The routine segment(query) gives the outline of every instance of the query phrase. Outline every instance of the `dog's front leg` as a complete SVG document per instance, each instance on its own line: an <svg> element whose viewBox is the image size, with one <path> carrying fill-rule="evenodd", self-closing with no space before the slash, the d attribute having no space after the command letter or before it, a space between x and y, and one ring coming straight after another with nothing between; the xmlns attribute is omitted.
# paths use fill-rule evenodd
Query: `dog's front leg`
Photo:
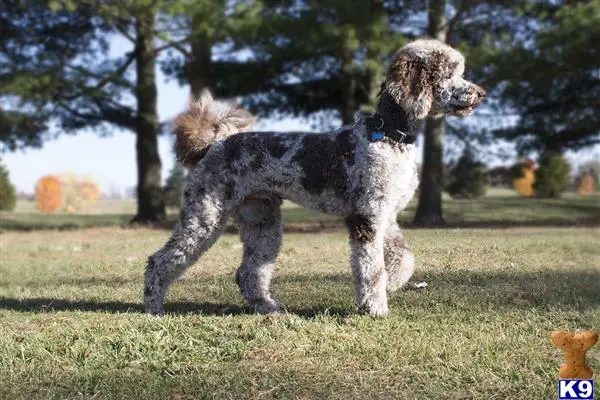
<svg viewBox="0 0 600 400"><path fill-rule="evenodd" d="M376 218L372 218L359 214L346 217L346 223L349 231L351 250L351 263L356 293L358 310L376 316L386 316L388 311L386 287L387 283L387 275L384 265L384 232Z"/></svg>

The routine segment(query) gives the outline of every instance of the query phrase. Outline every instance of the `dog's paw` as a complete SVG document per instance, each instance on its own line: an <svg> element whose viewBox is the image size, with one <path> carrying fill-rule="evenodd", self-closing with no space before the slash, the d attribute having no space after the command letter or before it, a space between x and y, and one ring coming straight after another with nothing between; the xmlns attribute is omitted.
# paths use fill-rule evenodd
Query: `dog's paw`
<svg viewBox="0 0 600 400"><path fill-rule="evenodd" d="M370 307L372 308L368 311L369 315L379 317L384 317L388 315L389 311L388 306L386 305L376 305L378 306Z"/></svg>
<svg viewBox="0 0 600 400"><path fill-rule="evenodd" d="M280 302L276 299L268 299L270 300L265 300L251 304L254 311L260 314L266 315L279 313L280 309Z"/></svg>
<svg viewBox="0 0 600 400"><path fill-rule="evenodd" d="M376 301L368 301L359 306L358 309L359 312L373 316L380 317L384 317L388 315L389 311L386 299Z"/></svg>
<svg viewBox="0 0 600 400"><path fill-rule="evenodd" d="M164 308L156 308L146 307L145 310L146 313L153 316L163 316L165 315L165 311Z"/></svg>
<svg viewBox="0 0 600 400"><path fill-rule="evenodd" d="M165 315L165 311L163 305L159 302L153 297L152 297L147 296L144 300L145 308L145 313L155 316L161 316Z"/></svg>

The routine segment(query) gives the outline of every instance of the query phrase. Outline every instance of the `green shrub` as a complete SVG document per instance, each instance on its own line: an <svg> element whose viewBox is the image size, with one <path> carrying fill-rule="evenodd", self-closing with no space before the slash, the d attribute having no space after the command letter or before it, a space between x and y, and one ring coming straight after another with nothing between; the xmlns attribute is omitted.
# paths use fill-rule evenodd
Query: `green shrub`
<svg viewBox="0 0 600 400"><path fill-rule="evenodd" d="M163 193L166 205L173 207L179 207L181 202L181 196L185 179L185 168L180 163L176 163L173 168L170 172L163 189Z"/></svg>
<svg viewBox="0 0 600 400"><path fill-rule="evenodd" d="M9 178L8 172L4 165L0 164L0 211L13 211L16 205L17 198L15 188L10 181Z"/></svg>
<svg viewBox="0 0 600 400"><path fill-rule="evenodd" d="M550 151L546 151L542 155L539 163L539 167L536 171L536 178L534 188L538 197L555 198L560 197L561 193L565 191L571 187L570 167L566 159L559 153Z"/></svg>
<svg viewBox="0 0 600 400"><path fill-rule="evenodd" d="M446 187L446 191L454 198L476 198L485 195L488 183L488 179L485 167L483 163L476 161L470 149L466 148L455 166L450 172L450 184Z"/></svg>

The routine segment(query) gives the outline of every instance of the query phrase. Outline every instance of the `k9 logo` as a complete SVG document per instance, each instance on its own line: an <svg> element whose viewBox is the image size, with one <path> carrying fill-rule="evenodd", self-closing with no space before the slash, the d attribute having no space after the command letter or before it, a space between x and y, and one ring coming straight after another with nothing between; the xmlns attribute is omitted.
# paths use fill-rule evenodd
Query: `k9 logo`
<svg viewBox="0 0 600 400"><path fill-rule="evenodd" d="M594 381L590 379L591 380L576 380L566 379L564 380L559 380L558 389L558 396L559 400L594 400Z"/></svg>

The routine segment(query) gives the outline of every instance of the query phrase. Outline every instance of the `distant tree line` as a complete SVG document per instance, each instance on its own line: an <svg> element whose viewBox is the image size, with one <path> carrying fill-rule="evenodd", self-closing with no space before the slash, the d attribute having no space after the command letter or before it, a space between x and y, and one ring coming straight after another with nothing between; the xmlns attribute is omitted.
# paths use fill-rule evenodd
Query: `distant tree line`
<svg viewBox="0 0 600 400"><path fill-rule="evenodd" d="M590 1L404 0L367 0L353 3L345 0L97 0L4 0L0 5L0 143L4 151L40 145L60 132L74 132L89 127L104 135L119 127L136 134L137 186L137 222L157 222L165 218L166 197L161 187L161 166L157 137L165 129L157 114L156 67L196 94L208 87L219 96L240 98L243 106L262 116L300 116L325 129L351 121L356 110L372 110L386 62L395 50L409 40L429 35L459 48L469 58L467 76L487 88L489 96L486 106L472 121L427 119L424 129L424 162L419 206L414 223L430 225L442 224L443 157L446 138L458 138L474 148L502 139L514 143L522 154L582 148L600 142L600 74L600 2ZM111 55L109 43L116 38L130 43L131 51L117 57Z"/></svg>

